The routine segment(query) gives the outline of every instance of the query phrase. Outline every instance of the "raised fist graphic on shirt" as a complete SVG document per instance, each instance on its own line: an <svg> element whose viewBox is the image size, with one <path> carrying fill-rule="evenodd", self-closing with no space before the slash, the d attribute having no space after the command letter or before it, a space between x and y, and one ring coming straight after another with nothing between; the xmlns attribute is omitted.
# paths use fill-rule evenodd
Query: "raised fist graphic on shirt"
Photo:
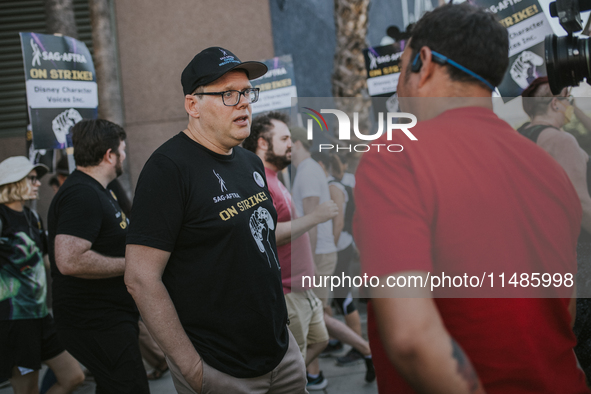
<svg viewBox="0 0 591 394"><path fill-rule="evenodd" d="M270 233L275 227L272 217L268 210L260 206L251 216L249 224L250 224L250 229L253 236L261 253L264 253L267 257L270 268L271 266L271 261L270 254L272 255L279 270L280 267L269 240ZM264 234L265 230L267 234Z"/></svg>

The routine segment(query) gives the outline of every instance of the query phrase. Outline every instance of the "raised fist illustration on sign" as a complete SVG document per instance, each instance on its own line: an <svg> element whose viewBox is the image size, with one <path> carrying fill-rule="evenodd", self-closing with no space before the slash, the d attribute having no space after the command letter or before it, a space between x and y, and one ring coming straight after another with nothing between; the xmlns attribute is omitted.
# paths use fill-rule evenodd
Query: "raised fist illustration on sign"
<svg viewBox="0 0 591 394"><path fill-rule="evenodd" d="M77 123L83 119L79 112L72 108L71 108L61 113L53 119L52 124L52 129L54 133L57 140L61 147L65 147L67 142L67 135L72 127Z"/></svg>
<svg viewBox="0 0 591 394"><path fill-rule="evenodd" d="M513 80L523 89L527 88L532 81L538 77L536 69L537 66L542 66L544 62L542 57L530 51L523 51L512 64L510 70L510 74Z"/></svg>

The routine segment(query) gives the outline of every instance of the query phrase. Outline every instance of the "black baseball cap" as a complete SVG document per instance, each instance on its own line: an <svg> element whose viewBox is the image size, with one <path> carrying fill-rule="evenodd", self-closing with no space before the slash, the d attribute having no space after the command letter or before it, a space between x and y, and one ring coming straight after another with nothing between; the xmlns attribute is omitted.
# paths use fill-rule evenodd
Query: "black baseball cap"
<svg viewBox="0 0 591 394"><path fill-rule="evenodd" d="M211 47L202 51L195 56L182 72L181 79L184 94L191 94L197 87L211 83L222 76L226 73L233 70L245 70L249 80L255 79L264 75L268 70L267 66L263 63L254 61L241 62L234 54L227 50L220 47Z"/></svg>

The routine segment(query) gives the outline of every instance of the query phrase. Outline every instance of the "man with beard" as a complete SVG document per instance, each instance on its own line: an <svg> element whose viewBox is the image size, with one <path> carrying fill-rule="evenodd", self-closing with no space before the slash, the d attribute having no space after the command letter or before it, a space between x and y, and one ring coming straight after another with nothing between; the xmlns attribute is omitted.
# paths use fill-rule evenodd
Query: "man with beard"
<svg viewBox="0 0 591 394"><path fill-rule="evenodd" d="M332 219L339 212L336 204L331 200L318 205L310 214L298 218L288 190L278 179L277 174L291 163L291 135L288 126L288 116L278 112L269 112L254 119L250 135L243 143L244 148L257 154L263 163L269 189L278 217L275 235L279 260L281 267L283 289L285 296L290 323L289 327L297 342L307 365L315 359L327 345L328 335L324 321L322 303L310 288L309 283L306 287L301 279L305 276L313 278L314 268L309 237L307 231L318 224ZM325 388L327 380L323 380Z"/></svg>
<svg viewBox="0 0 591 394"><path fill-rule="evenodd" d="M123 279L125 264L125 244L129 221L121 209L113 192L106 187L122 173L122 163L125 158L125 131L119 126L104 119L80 121L72 129L75 160L77 167L60 188L53 200L48 213L49 251L53 281L53 306L59 339L68 351L94 375L97 385L97 393L149 393L148 383L138 344L138 312L134 302L126 288Z"/></svg>

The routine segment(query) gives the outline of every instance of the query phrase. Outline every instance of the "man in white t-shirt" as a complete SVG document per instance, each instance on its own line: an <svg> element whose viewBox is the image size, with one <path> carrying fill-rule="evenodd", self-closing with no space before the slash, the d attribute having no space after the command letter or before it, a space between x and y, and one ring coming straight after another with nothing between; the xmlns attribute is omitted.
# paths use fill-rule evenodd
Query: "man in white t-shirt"
<svg viewBox="0 0 591 394"><path fill-rule="evenodd" d="M331 199L327 179L323 170L318 163L311 158L310 150L311 142L306 139L306 130L295 126L291 129L292 147L292 163L297 170L292 189L292 196L298 216L303 216L309 214L320 204ZM326 221L309 230L311 247L313 252L317 278L333 274L336 266L337 258L337 250L334 241L332 221ZM314 291L322 302L325 308L329 307L329 292L327 286L314 287Z"/></svg>

